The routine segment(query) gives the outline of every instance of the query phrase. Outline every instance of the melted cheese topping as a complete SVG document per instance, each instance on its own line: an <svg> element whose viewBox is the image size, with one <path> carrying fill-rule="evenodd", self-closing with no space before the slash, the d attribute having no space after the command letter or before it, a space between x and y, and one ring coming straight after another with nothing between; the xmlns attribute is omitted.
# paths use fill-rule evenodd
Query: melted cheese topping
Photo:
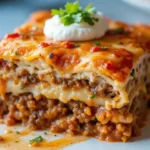
<svg viewBox="0 0 150 150"><path fill-rule="evenodd" d="M60 43L52 43L42 35L34 35L32 38L26 39L19 38L15 39L4 39L0 44L0 58L2 58L11 61L16 60L21 61L25 61L31 62L36 59L41 59L51 66L53 66L55 70L61 74L65 74L67 73L72 74L81 72L85 71L90 72L94 72L99 75L104 74L117 81L122 82L126 81L133 65L144 52L142 48L130 43L135 42L131 39L128 41L124 40L124 47L121 46L116 48L116 44L120 38L117 36L106 36L105 38L98 40L101 44L101 48L106 47L108 48L105 50L101 50L98 52L90 52L90 50L93 46L94 41L88 42L82 42L78 43L79 47L71 49L63 47L65 43L58 42ZM41 48L40 45L44 41L51 44L47 47ZM49 56L52 52L54 57L50 60ZM16 52L18 53L16 56ZM127 48L130 47L130 49Z"/></svg>

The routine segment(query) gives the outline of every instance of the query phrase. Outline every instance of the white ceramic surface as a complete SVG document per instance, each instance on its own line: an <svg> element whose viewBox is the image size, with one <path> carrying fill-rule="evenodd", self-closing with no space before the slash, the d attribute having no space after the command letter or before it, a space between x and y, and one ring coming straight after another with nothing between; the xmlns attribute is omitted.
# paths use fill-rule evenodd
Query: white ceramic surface
<svg viewBox="0 0 150 150"><path fill-rule="evenodd" d="M72 145L65 148L62 148L62 150L150 150L150 117L149 115L149 120L146 126L143 130L143 135L137 138L132 141L124 143L119 142L117 143L112 143L104 142L94 139L90 139L84 142L79 143L75 144ZM29 135L25 136L24 135L21 139L26 143L24 144L28 145L29 140L36 136L41 135L45 139L49 141L51 141L58 138L62 137L62 135L56 136L58 137L50 136L46 136L44 135L44 131L40 132L34 132ZM1 146L1 142L0 144L0 150L24 150L23 148L19 149L20 148L12 148L10 144L10 148L3 148L5 147ZM3 135L4 133L4 131L7 127L3 125L0 125L0 135ZM14 130L21 130L23 129L19 127L15 127ZM42 150L42 148L36 148L33 150ZM24 149L26 150L27 149L32 150L32 148L28 147ZM50 146L48 150L51 150ZM17 144L19 144L18 142Z"/></svg>
<svg viewBox="0 0 150 150"><path fill-rule="evenodd" d="M149 12L150 12L150 0L122 0L130 4L140 8Z"/></svg>

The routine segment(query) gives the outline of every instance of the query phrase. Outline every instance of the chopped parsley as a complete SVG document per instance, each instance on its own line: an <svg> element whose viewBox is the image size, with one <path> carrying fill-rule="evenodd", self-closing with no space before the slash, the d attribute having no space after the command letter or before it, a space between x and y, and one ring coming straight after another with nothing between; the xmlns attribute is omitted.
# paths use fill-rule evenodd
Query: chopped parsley
<svg viewBox="0 0 150 150"><path fill-rule="evenodd" d="M15 54L16 55L20 54L16 51Z"/></svg>
<svg viewBox="0 0 150 150"><path fill-rule="evenodd" d="M130 74L133 78L135 74L135 69L134 68Z"/></svg>
<svg viewBox="0 0 150 150"><path fill-rule="evenodd" d="M20 132L18 131L16 131L16 134L20 134Z"/></svg>
<svg viewBox="0 0 150 150"><path fill-rule="evenodd" d="M18 143L20 141L15 141L15 143Z"/></svg>
<svg viewBox="0 0 150 150"><path fill-rule="evenodd" d="M124 29L121 27L119 27L115 29L114 32L116 34L123 34L124 33Z"/></svg>
<svg viewBox="0 0 150 150"><path fill-rule="evenodd" d="M75 47L79 47L79 44L75 43L74 46Z"/></svg>
<svg viewBox="0 0 150 150"><path fill-rule="evenodd" d="M54 136L57 137L56 133Z"/></svg>
<svg viewBox="0 0 150 150"><path fill-rule="evenodd" d="M95 98L95 94L92 94L90 98L93 99Z"/></svg>
<svg viewBox="0 0 150 150"><path fill-rule="evenodd" d="M29 35L29 37L32 37L33 36L33 32L30 32Z"/></svg>
<svg viewBox="0 0 150 150"><path fill-rule="evenodd" d="M106 50L107 48L108 47L104 46L100 48L103 50Z"/></svg>
<svg viewBox="0 0 150 150"><path fill-rule="evenodd" d="M23 90L24 88L24 86L22 84L20 87L20 90Z"/></svg>
<svg viewBox="0 0 150 150"><path fill-rule="evenodd" d="M68 26L74 23L78 23L85 22L92 26L98 21L98 18L93 17L93 13L94 14L96 13L95 9L92 4L87 5L85 9L84 9L81 7L79 2L78 1L73 3L68 2L66 3L65 8L66 9L59 8L61 9L52 9L52 15L55 16L53 15L58 15L60 17L61 23L62 23L66 26Z"/></svg>
<svg viewBox="0 0 150 150"><path fill-rule="evenodd" d="M100 44L100 42L94 42L93 45L95 46L99 46Z"/></svg>
<svg viewBox="0 0 150 150"><path fill-rule="evenodd" d="M43 141L43 138L40 136L37 137L33 139L29 140L29 144L36 143L34 142L39 143Z"/></svg>
<svg viewBox="0 0 150 150"><path fill-rule="evenodd" d="M55 56L54 55L52 52L49 54L49 58L51 59Z"/></svg>

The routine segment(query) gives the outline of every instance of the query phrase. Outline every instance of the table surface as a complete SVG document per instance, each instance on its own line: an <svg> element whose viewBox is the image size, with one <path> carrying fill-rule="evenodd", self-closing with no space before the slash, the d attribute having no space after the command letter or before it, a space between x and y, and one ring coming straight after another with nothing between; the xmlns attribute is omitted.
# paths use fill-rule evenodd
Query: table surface
<svg viewBox="0 0 150 150"><path fill-rule="evenodd" d="M2 37L7 33L8 33L12 32L14 28L20 25L28 18L29 14L30 14L36 10L45 9L58 8L63 6L67 0L0 0L0 37ZM130 23L138 23L136 22L150 23L150 13L147 12L139 9L135 7L129 5L120 0L92 0L93 5L96 6L97 10L100 10L104 15L113 19L124 21ZM91 0L80 0L81 5L84 6L91 2ZM76 1L74 0L68 0L71 1Z"/></svg>

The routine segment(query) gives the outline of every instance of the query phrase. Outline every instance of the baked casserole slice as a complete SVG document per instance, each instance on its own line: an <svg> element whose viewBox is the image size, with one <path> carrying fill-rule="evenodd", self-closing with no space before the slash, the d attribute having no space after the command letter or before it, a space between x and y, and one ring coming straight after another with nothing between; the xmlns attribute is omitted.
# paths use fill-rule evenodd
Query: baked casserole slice
<svg viewBox="0 0 150 150"><path fill-rule="evenodd" d="M150 26L142 25L128 25L124 23L109 20L109 30L104 37L97 40L78 42L71 41L57 42L44 36L43 31L45 20L51 17L50 11L41 11L33 13L29 20L23 25L15 30L14 33L6 35L0 43L0 118L8 125L13 125L20 122L34 130L43 129L50 129L50 131L58 133L65 132L72 135L81 134L86 136L90 136L107 141L126 141L139 132L139 129L143 121L147 108L150 90Z"/></svg>

